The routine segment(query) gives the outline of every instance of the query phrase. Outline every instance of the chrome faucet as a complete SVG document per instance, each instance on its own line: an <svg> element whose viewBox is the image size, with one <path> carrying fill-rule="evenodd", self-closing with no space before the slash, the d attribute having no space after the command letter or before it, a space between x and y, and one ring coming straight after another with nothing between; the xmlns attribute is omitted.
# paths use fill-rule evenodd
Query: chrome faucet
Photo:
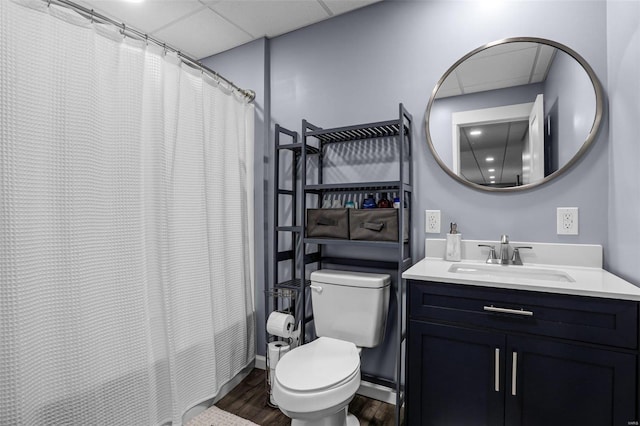
<svg viewBox="0 0 640 426"><path fill-rule="evenodd" d="M509 252L509 239L508 235L503 235L501 236L500 245L500 264L508 264L510 263Z"/></svg>
<svg viewBox="0 0 640 426"><path fill-rule="evenodd" d="M484 244L479 244L478 247L488 247L490 250L486 263L491 264L514 265L523 265L523 263L520 254L520 249L531 249L534 247L528 246L522 246L514 247L511 257L509 254L509 247L510 247L508 235L502 235L500 241L500 257L498 258L496 254L496 250L494 245Z"/></svg>
<svg viewBox="0 0 640 426"><path fill-rule="evenodd" d="M486 263L491 264L498 263L496 255L495 246L493 245L483 244L479 244L478 247L488 247L490 250Z"/></svg>
<svg viewBox="0 0 640 426"><path fill-rule="evenodd" d="M522 258L521 260L520 253L520 249L533 249L533 247L529 246L518 246L520 247L516 247L513 249L513 253L511 259L511 264L514 265L523 265Z"/></svg>

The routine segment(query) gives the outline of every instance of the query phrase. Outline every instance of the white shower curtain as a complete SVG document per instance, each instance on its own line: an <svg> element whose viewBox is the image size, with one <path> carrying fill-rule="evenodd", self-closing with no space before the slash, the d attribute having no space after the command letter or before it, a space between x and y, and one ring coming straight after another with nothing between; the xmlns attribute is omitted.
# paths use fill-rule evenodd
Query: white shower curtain
<svg viewBox="0 0 640 426"><path fill-rule="evenodd" d="M219 389L254 358L254 318L252 297L253 107L238 96L158 48L123 37L116 29L93 23L69 10L37 0L0 0L0 424L118 424L123 425L178 424L189 407L215 396Z"/></svg>

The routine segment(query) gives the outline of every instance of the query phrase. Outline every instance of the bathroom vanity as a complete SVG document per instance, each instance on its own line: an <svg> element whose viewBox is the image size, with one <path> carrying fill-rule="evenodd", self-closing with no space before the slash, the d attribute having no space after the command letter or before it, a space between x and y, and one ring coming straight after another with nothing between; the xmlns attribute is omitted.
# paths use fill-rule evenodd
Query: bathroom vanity
<svg viewBox="0 0 640 426"><path fill-rule="evenodd" d="M528 260L544 260L548 257L565 264L526 264L522 266L486 265L475 251L478 242L466 242L467 258L455 263L442 260L437 249L427 247L427 257L406 271L408 312L407 422L410 426L426 425L624 425L638 425L639 341L639 319L640 289L598 267L597 246L590 246L591 255L582 256L574 251L575 246L549 245L552 251L566 249L563 255L544 255L545 245L537 245L537 255L531 254ZM595 259L592 266L584 266L585 258ZM579 259L572 266L571 259Z"/></svg>

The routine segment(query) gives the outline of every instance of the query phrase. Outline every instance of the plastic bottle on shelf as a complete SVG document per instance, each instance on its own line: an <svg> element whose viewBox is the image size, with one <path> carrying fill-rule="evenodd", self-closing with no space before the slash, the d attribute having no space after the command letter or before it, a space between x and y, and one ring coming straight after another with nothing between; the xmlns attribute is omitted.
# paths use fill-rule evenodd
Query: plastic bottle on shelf
<svg viewBox="0 0 640 426"><path fill-rule="evenodd" d="M378 208L390 208L392 207L392 203L391 202L388 198L388 194L384 194L378 202L377 205Z"/></svg>
<svg viewBox="0 0 640 426"><path fill-rule="evenodd" d="M362 204L362 208L364 209L371 208L375 208L377 207L377 203L376 202L373 194L368 194L370 195L367 195Z"/></svg>
<svg viewBox="0 0 640 426"><path fill-rule="evenodd" d="M393 200L393 208L399 209L400 207L400 199L399 197L395 197Z"/></svg>

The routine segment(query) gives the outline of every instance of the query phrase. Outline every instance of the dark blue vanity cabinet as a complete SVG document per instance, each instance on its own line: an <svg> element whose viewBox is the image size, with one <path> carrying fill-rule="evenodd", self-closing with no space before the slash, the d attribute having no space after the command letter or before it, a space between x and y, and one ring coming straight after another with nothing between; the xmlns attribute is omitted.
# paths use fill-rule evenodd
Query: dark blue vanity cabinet
<svg viewBox="0 0 640 426"><path fill-rule="evenodd" d="M624 426L638 424L639 336L638 302L630 301L409 280L408 285L408 309L407 422L409 426L428 426L481 425L492 426L617 425Z"/></svg>

